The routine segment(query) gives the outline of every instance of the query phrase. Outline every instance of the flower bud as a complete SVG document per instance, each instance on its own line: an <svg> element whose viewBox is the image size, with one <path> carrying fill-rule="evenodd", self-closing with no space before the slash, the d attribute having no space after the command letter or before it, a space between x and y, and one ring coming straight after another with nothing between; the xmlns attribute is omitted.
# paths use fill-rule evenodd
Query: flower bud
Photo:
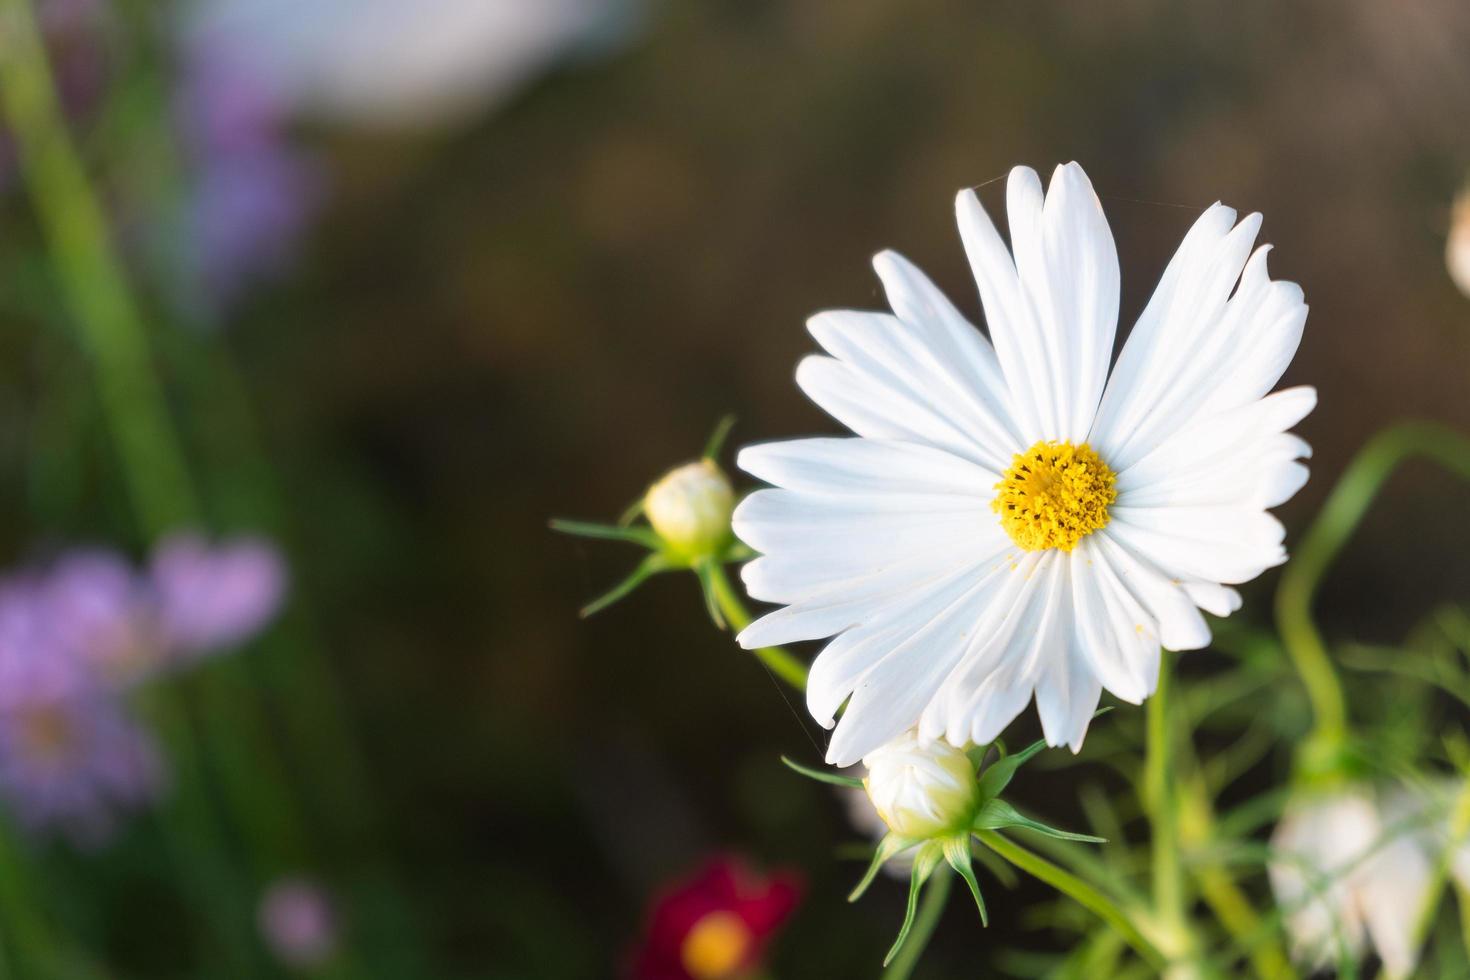
<svg viewBox="0 0 1470 980"><path fill-rule="evenodd" d="M921 839L936 837L964 828L974 817L980 802L975 768L966 753L942 741L923 741L911 730L863 759L869 773L863 784L877 813L892 832L902 838Z"/></svg>
<svg viewBox="0 0 1470 980"><path fill-rule="evenodd" d="M734 507L734 492L727 478L712 460L704 459L674 469L649 488L644 500L645 513L655 532L676 552L691 559L715 556L723 550L731 536L731 517Z"/></svg>

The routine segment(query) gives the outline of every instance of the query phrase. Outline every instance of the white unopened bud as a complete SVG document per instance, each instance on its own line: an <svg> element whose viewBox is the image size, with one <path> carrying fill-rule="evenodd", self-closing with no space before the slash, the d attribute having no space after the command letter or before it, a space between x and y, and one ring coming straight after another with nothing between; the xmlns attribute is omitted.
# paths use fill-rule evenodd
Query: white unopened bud
<svg viewBox="0 0 1470 980"><path fill-rule="evenodd" d="M975 768L966 753L942 741L922 741L911 730L863 759L869 773L863 784L877 813L892 832L901 837L913 839L931 838L962 829L973 819L980 802Z"/></svg>
<svg viewBox="0 0 1470 980"><path fill-rule="evenodd" d="M649 488L644 501L645 513L655 532L672 548L686 558L713 557L723 550L731 537L731 517L734 507L734 492L727 478L713 461L706 459L674 469Z"/></svg>

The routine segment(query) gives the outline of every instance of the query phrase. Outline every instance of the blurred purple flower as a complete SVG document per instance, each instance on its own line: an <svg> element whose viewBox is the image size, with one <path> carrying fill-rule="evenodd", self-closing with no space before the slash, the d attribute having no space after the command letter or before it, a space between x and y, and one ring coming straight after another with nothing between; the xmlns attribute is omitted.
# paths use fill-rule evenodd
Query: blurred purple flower
<svg viewBox="0 0 1470 980"><path fill-rule="evenodd" d="M285 138L283 113L268 84L230 42L219 35L186 33L183 71L176 108L183 146L195 175L184 205L185 260L193 263L203 301L218 311L230 307L254 284L286 271L321 197L321 174Z"/></svg>
<svg viewBox="0 0 1470 980"><path fill-rule="evenodd" d="M278 610L285 590L285 564L275 549L261 540L244 538L213 546L199 535L184 533L165 539L155 550L148 573L140 573L115 553L91 548L67 552L48 565L24 569L0 580L0 796L22 826L31 831L56 830L83 847L104 843L122 815L156 800L165 782L163 761L150 735L128 717L122 696L138 683L184 665L205 654L237 645L262 628Z"/></svg>
<svg viewBox="0 0 1470 980"><path fill-rule="evenodd" d="M272 883L263 896L258 909L258 923L261 934L267 945L283 963L295 968L310 968L321 965L336 951L338 927L335 907L325 889L313 879L302 877L283 877Z"/></svg>
<svg viewBox="0 0 1470 980"><path fill-rule="evenodd" d="M161 637L166 647L188 657L238 645L265 626L278 611L284 596L287 576L284 562L278 551L264 540L244 538L213 546L197 534L183 533L171 536L156 547L150 563L150 586L157 603Z"/></svg>
<svg viewBox="0 0 1470 980"><path fill-rule="evenodd" d="M35 700L10 704L0 712L0 791L16 821L33 834L55 829L80 847L95 848L106 841L124 815L149 805L161 794L165 784L164 766L153 738L129 718L115 698L101 691L89 695Z"/></svg>
<svg viewBox="0 0 1470 980"><path fill-rule="evenodd" d="M99 683L121 689L148 678L164 668L170 653L161 636L151 596L142 578L119 555L98 549L83 549L65 553L40 575L36 599L50 635L46 639L72 661L96 671Z"/></svg>
<svg viewBox="0 0 1470 980"><path fill-rule="evenodd" d="M0 583L0 796L21 827L33 832L56 830L80 846L93 847L104 842L124 814L151 803L164 788L162 760L150 736L130 721L111 687L102 683L94 665L79 658L79 649L55 627L64 621L54 613L48 578L25 572Z"/></svg>

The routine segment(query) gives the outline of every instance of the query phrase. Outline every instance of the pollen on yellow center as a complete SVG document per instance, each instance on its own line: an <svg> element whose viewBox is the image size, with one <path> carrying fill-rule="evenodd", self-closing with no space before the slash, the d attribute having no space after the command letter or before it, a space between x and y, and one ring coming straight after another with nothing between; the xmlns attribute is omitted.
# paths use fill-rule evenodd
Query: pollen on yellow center
<svg viewBox="0 0 1470 980"><path fill-rule="evenodd" d="M681 948L681 962L686 972L697 980L728 980L746 963L754 936L740 917L729 911L717 910L704 915L686 935Z"/></svg>
<svg viewBox="0 0 1470 980"><path fill-rule="evenodd" d="M1001 482L994 486L998 493L991 505L1009 536L1022 550L1035 551L1053 548L1070 553L1083 537L1108 525L1109 507L1116 499L1115 474L1089 445L1060 441L1040 441L1023 453L1015 455Z"/></svg>

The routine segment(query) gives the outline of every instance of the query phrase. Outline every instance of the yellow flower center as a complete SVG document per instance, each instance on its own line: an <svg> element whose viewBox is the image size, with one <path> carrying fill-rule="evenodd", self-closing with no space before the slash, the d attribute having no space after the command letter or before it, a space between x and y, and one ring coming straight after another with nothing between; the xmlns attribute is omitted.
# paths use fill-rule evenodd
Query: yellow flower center
<svg viewBox="0 0 1470 980"><path fill-rule="evenodd" d="M1109 518L1108 507L1116 500L1115 474L1089 445L1041 440L1024 453L1015 455L1002 481L994 486L998 493L991 505L1009 536L1020 547L1031 552L1053 548L1069 553L1083 537L1107 525Z"/></svg>
<svg viewBox="0 0 1470 980"><path fill-rule="evenodd" d="M725 980L735 975L735 971L744 965L754 936L743 920L733 913L721 910L712 912L702 917L686 935L681 948L681 962L686 972L697 980Z"/></svg>

